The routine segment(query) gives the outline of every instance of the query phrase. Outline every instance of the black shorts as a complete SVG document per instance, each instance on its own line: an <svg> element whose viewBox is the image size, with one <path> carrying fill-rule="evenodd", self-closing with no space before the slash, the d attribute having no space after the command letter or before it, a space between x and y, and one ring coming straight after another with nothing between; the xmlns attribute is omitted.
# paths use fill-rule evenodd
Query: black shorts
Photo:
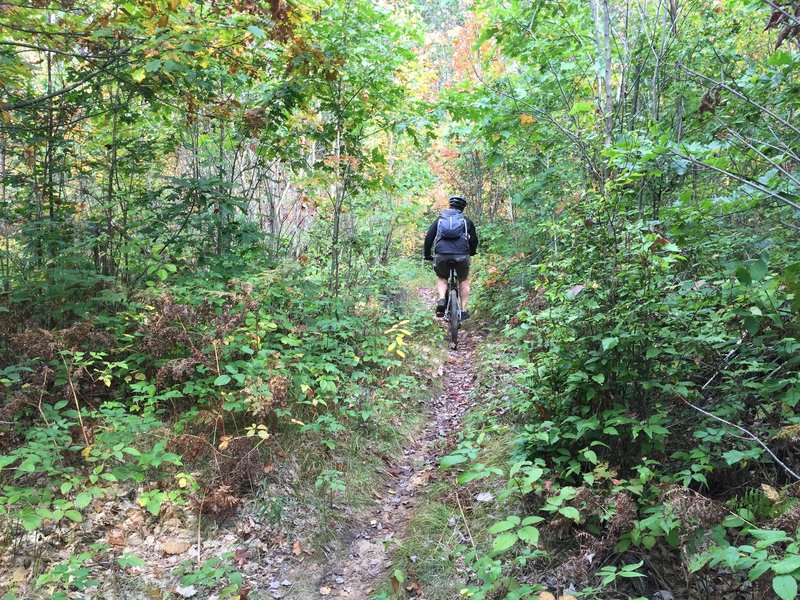
<svg viewBox="0 0 800 600"><path fill-rule="evenodd" d="M438 277L445 279L449 277L450 266L447 264L451 260L455 262L455 266L457 277L461 280L467 279L469 275L470 263L470 255L458 255L438 254L434 256L433 265L433 269Z"/></svg>

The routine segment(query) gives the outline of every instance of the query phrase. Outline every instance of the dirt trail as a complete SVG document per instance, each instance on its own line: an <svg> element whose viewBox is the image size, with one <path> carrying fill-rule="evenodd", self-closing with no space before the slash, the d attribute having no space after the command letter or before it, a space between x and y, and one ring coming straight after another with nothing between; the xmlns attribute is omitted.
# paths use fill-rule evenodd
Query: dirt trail
<svg viewBox="0 0 800 600"><path fill-rule="evenodd" d="M437 473L439 459L459 432L462 418L468 407L475 378L475 350L480 334L467 325L459 334L459 347L457 351L450 350L442 372L443 388L438 398L432 399L427 408L428 422L419 435L407 443L401 456L387 465L384 486L372 509L363 520L349 530L345 538L345 549L338 560L328 565L318 583L319 597L367 600L376 587L388 580L395 539L402 539L423 488ZM427 306L432 306L434 296L424 289L421 294Z"/></svg>

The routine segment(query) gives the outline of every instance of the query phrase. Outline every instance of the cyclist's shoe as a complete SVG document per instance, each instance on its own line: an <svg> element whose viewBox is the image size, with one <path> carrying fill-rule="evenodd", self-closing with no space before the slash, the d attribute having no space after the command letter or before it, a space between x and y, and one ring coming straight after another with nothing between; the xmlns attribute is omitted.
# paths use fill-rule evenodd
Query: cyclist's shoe
<svg viewBox="0 0 800 600"><path fill-rule="evenodd" d="M466 310L462 310L461 313L461 320L464 321L470 318L470 313Z"/></svg>
<svg viewBox="0 0 800 600"><path fill-rule="evenodd" d="M437 304L436 307L436 316L439 317L443 317L445 313L446 305L446 300L444 299L440 299Z"/></svg>

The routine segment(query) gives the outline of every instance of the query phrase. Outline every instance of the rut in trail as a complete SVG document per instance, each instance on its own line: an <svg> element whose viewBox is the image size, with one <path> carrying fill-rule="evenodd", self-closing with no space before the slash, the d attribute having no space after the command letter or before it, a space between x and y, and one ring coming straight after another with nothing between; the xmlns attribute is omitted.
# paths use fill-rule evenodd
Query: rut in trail
<svg viewBox="0 0 800 600"><path fill-rule="evenodd" d="M461 421L472 395L475 377L475 349L481 335L470 327L460 330L458 351L450 350L442 374L443 390L439 397L431 400L427 408L428 422L419 436L407 443L401 456L387 466L384 487L373 508L360 523L351 528L345 540L345 551L337 561L328 566L319 583L319 588L330 598L347 598L357 600L367 600L374 589L389 578L393 540L403 538L409 521L424 487L436 474L440 457L451 444L460 429ZM433 296L426 291L419 292L429 307L433 304Z"/></svg>

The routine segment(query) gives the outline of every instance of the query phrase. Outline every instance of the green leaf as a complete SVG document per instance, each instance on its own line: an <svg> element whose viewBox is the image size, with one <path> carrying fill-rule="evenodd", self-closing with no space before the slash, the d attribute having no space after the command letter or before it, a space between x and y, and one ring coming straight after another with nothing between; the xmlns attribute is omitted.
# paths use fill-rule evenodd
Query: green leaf
<svg viewBox="0 0 800 600"><path fill-rule="evenodd" d="M753 281L757 281L762 279L766 276L768 271L767 265L762 259L758 259L750 262L749 267L750 275Z"/></svg>
<svg viewBox="0 0 800 600"><path fill-rule="evenodd" d="M600 374L596 374L591 377L594 381L601 385L604 383L605 379L605 375L601 373Z"/></svg>
<svg viewBox="0 0 800 600"><path fill-rule="evenodd" d="M773 589L778 596L783 600L794 600L797 595L798 588L796 579L790 575L778 575L773 579L772 584Z"/></svg>
<svg viewBox="0 0 800 600"><path fill-rule="evenodd" d="M501 553L506 551L512 547L517 542L518 538L517 534L512 532L507 532L496 537L493 543L492 549L494 553Z"/></svg>
<svg viewBox="0 0 800 600"><path fill-rule="evenodd" d="M257 38L262 39L266 39L266 33L260 28L254 25L247 26L247 30L251 33Z"/></svg>
<svg viewBox="0 0 800 600"><path fill-rule="evenodd" d="M79 509L83 509L87 507L91 503L92 499L92 495L87 492L82 492L77 495L75 500L75 504Z"/></svg>
<svg viewBox="0 0 800 600"><path fill-rule="evenodd" d="M68 518L76 522L80 522L82 521L82 517L81 513L76 510L72 509L65 511L64 515Z"/></svg>
<svg viewBox="0 0 800 600"><path fill-rule="evenodd" d="M459 454L452 454L442 458L440 462L440 468L448 468L457 464L467 461L467 457L463 455Z"/></svg>
<svg viewBox="0 0 800 600"><path fill-rule="evenodd" d="M760 329L760 319L752 315L748 315L744 320L744 326L747 332L751 335L755 335Z"/></svg>
<svg viewBox="0 0 800 600"><path fill-rule="evenodd" d="M140 82L145 78L146 74L144 68L139 68L132 72L131 75L132 80L136 82Z"/></svg>
<svg viewBox="0 0 800 600"><path fill-rule="evenodd" d="M748 581L754 581L760 577L769 570L771 565L768 561L761 561L754 566L748 573Z"/></svg>
<svg viewBox="0 0 800 600"><path fill-rule="evenodd" d="M518 530L517 534L520 539L525 542L532 545L537 545L539 538L539 530L536 528L531 526L527 526Z"/></svg>
<svg viewBox="0 0 800 600"><path fill-rule="evenodd" d="M792 540L784 531L780 530L752 529L747 533L760 541L756 543L756 548L762 549L775 544Z"/></svg>
<svg viewBox="0 0 800 600"><path fill-rule="evenodd" d="M509 530L510 529L517 526L521 522L518 516L512 515L501 521L496 523L491 527L489 528L488 533L494 534Z"/></svg>
<svg viewBox="0 0 800 600"><path fill-rule="evenodd" d="M772 566L772 570L777 574L788 574L800 569L800 555L793 555L785 558Z"/></svg>
<svg viewBox="0 0 800 600"><path fill-rule="evenodd" d="M615 347L618 345L619 340L616 336L602 339L602 347L604 351L606 351Z"/></svg>
<svg viewBox="0 0 800 600"><path fill-rule="evenodd" d="M560 507L558 512L565 517L574 520L577 524L580 519L580 515L579 511L575 508L570 506Z"/></svg>
<svg viewBox="0 0 800 600"><path fill-rule="evenodd" d="M218 386L223 386L227 384L231 381L231 379L230 375L226 374L222 374L217 377L214 381L214 385L220 387Z"/></svg>
<svg viewBox="0 0 800 600"><path fill-rule="evenodd" d="M736 276L739 281L744 285L748 285L752 282L752 278L750 272L747 268L743 266L739 266L736 270Z"/></svg>
<svg viewBox="0 0 800 600"><path fill-rule="evenodd" d="M588 101L579 101L574 104L569 112L570 115L580 114L583 113L593 111L594 107L593 103Z"/></svg>
<svg viewBox="0 0 800 600"><path fill-rule="evenodd" d="M783 66L792 64L792 58L790 53L783 51L779 51L772 54L768 60L768 64L772 66Z"/></svg>

